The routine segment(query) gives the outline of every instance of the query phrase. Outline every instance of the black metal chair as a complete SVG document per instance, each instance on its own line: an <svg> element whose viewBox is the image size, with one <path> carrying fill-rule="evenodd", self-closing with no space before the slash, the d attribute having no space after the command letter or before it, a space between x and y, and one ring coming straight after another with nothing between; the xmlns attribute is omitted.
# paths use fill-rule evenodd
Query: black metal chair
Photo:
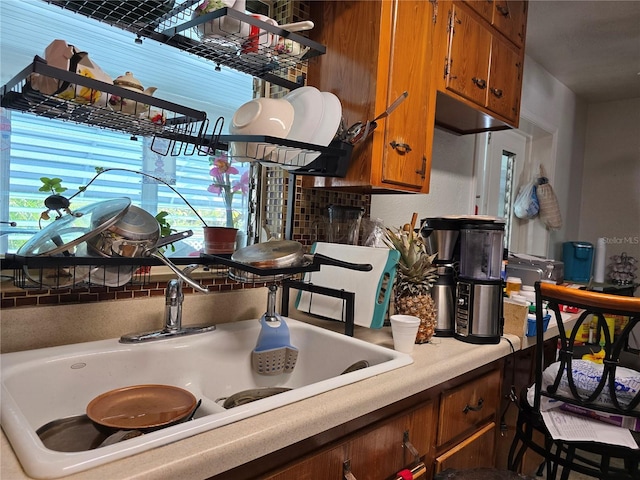
<svg viewBox="0 0 640 480"><path fill-rule="evenodd" d="M556 401L601 413L623 415L640 419L640 392L632 387L629 392L624 385L616 384L616 377L640 378L639 355L627 350L627 341L634 326L640 322L640 298L604 294L539 282L535 286L536 294L536 317L537 333L535 379L532 399L527 397L527 389L523 390L519 403L519 412L514 439L509 452L508 463L510 470L519 471L526 450L530 449L544 458L538 474L546 467L546 479L554 479L560 470L562 480L566 480L572 471L602 479L640 479L640 450L592 441L566 441L553 439L541 415L541 406ZM547 369L543 384L543 302L548 302L548 310L557 320L559 331L557 362ZM597 332L604 354L601 367L596 364L579 360L585 351L601 349L598 345L583 346L575 339L580 326L597 318ZM615 339L611 337L604 314L629 316L629 322ZM574 306L580 308L579 317L572 331L566 331L559 305ZM598 369L598 374L587 382L582 372ZM640 433L632 432L635 441L640 445Z"/></svg>

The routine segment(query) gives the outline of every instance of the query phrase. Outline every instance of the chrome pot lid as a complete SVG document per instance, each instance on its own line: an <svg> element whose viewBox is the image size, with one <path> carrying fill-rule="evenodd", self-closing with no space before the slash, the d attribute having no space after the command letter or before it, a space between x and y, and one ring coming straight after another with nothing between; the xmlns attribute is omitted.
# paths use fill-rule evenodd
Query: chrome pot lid
<svg viewBox="0 0 640 480"><path fill-rule="evenodd" d="M105 230L114 224L125 215L131 204L131 199L123 197L90 204L75 211L75 215L66 215L54 221L32 237L18 249L17 254L24 256L50 256L59 254L74 255L73 249L81 243Z"/></svg>
<svg viewBox="0 0 640 480"><path fill-rule="evenodd" d="M245 247L238 250L231 256L231 260L241 263L257 267L268 268L283 268L295 266L303 261L304 253L304 248L302 244L296 241L286 240L276 240L256 244Z"/></svg>
<svg viewBox="0 0 640 480"><path fill-rule="evenodd" d="M109 227L109 231L132 241L149 241L155 245L160 235L160 227L156 218L146 211L141 208L132 205L120 219ZM93 223L98 226L102 224L105 220L104 216L100 216L94 215L95 221Z"/></svg>

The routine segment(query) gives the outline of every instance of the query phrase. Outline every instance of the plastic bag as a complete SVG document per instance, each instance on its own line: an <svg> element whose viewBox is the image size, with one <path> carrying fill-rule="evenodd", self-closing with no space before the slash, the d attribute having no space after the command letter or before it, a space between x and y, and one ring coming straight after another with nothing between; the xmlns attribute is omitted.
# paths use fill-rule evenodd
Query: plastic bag
<svg viewBox="0 0 640 480"><path fill-rule="evenodd" d="M540 169L540 176L538 180L537 193L539 204L539 208L540 218L549 230L561 229L563 222L558 202L554 191L548 180L544 167L541 164Z"/></svg>
<svg viewBox="0 0 640 480"><path fill-rule="evenodd" d="M525 219L531 219L537 217L539 210L539 204L537 194L536 182L532 180L521 187L514 203L514 213L518 218Z"/></svg>
<svg viewBox="0 0 640 480"><path fill-rule="evenodd" d="M365 217L362 221L363 238L365 239L363 244L364 246L382 248L389 248L384 241L386 234L384 223L381 219Z"/></svg>

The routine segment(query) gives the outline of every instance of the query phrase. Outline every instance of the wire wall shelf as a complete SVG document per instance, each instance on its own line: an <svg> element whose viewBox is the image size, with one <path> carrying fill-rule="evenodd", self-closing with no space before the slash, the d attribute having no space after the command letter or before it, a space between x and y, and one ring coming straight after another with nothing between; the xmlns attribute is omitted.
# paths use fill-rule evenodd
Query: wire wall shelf
<svg viewBox="0 0 640 480"><path fill-rule="evenodd" d="M205 113L151 96L50 66L41 57L35 57L33 62L25 68L4 86L0 92L0 105L6 108L29 113L44 117L83 124L127 133L133 136L149 136L153 138L151 149L161 155L207 155L214 150L228 150L231 157L238 161L257 161L274 166L280 166L298 175L345 176L353 146L336 140L326 147L274 137L249 135L221 135L224 120L221 116L211 125ZM56 80L55 85L69 85L62 93L44 93L35 89L33 83L37 76ZM123 111L122 98L128 102L127 111ZM165 139L169 142L156 142L157 138Z"/></svg>
<svg viewBox="0 0 640 480"><path fill-rule="evenodd" d="M208 124L206 113L192 109L121 87L50 66L41 57L35 57L34 61L3 86L0 92L0 105L6 108L34 114L48 118L90 125L100 128L128 133L133 136L146 136L164 138L176 142L202 144ZM54 79L58 85L69 85L60 94L44 93L34 88L33 81L43 78ZM127 111L123 111L125 103L119 99L126 99ZM157 151L165 155L170 152Z"/></svg>
<svg viewBox="0 0 640 480"><path fill-rule="evenodd" d="M263 21L258 17L225 7L199 16L194 14L201 0L187 0L178 4L171 0L150 0L143 2L133 2L125 0L46 0L50 3L136 34L140 38L149 38L211 61L289 89L293 89L304 85L304 78L290 78L297 65L306 63L310 58L326 53L326 47L303 36Z"/></svg>

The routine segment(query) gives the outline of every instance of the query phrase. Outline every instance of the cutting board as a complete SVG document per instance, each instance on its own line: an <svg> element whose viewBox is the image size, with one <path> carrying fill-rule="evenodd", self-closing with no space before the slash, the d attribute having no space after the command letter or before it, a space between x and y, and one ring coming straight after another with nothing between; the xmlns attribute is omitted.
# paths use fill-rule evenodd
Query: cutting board
<svg viewBox="0 0 640 480"><path fill-rule="evenodd" d="M305 273L304 281L321 286L355 293L355 324L366 327L379 328L383 326L386 311L388 306L396 271L396 267L400 254L397 250L330 243L317 242L312 246L311 253L319 253L334 258L354 263L372 264L373 269L367 272L357 271L323 264L319 271ZM343 316L345 307L342 299L304 291L299 291L295 304L297 309L315 315L341 321L345 320Z"/></svg>

